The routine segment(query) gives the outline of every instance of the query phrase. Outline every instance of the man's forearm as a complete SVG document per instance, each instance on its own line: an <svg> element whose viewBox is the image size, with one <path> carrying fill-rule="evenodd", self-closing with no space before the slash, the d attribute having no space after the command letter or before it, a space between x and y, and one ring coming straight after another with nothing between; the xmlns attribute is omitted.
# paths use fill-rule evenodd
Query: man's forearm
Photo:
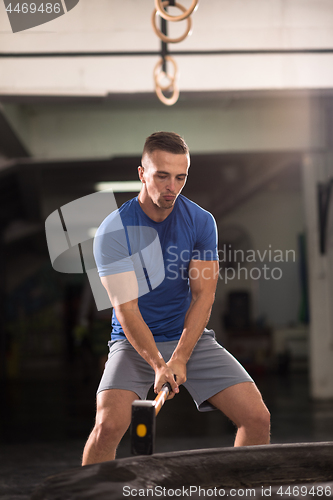
<svg viewBox="0 0 333 500"><path fill-rule="evenodd" d="M155 376L154 389L156 393L160 391L164 383L168 381L171 386L172 392L169 397L170 399L174 394L179 392L178 384L175 382L174 373L164 360L161 354L158 350L152 333L143 319L138 308L116 308L117 317L121 324L126 337L131 344L142 358L152 367L155 372Z"/></svg>
<svg viewBox="0 0 333 500"><path fill-rule="evenodd" d="M184 325L182 334L177 346L169 362L172 366L176 366L178 370L182 372L184 378L186 379L186 365L196 344L208 322L213 304L215 299L215 293L218 276L218 261L207 261L191 260L189 267L190 287L192 295L192 300L185 317ZM194 270L196 278L190 277Z"/></svg>
<svg viewBox="0 0 333 500"><path fill-rule="evenodd" d="M186 315L182 335L173 354L171 359L179 359L186 364L195 346L208 322L213 304L213 299L204 295L200 295L197 299L192 301Z"/></svg>
<svg viewBox="0 0 333 500"><path fill-rule="evenodd" d="M129 310L122 311L117 308L116 313L117 317L122 326L124 332L128 340L136 350L147 362L154 370L158 369L165 365L165 363L162 356L158 350L153 336L147 325L144 321L139 311Z"/></svg>

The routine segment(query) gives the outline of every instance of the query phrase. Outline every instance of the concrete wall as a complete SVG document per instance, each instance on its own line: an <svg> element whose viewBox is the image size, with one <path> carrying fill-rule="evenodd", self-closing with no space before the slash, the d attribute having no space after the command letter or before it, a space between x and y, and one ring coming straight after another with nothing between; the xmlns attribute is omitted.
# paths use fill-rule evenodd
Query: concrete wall
<svg viewBox="0 0 333 500"><path fill-rule="evenodd" d="M323 148L324 136L321 116L316 107L310 112L310 99L305 95L301 96L217 98L211 100L183 102L171 109L159 103L150 102L139 102L132 105L107 103L103 105L93 104L80 105L60 103L56 105L26 105L18 109L16 104L3 104L6 115L33 156L37 158L86 158L140 154L144 140L151 132L159 130L173 130L182 134L188 142L192 153L217 152L272 151L297 151Z"/></svg>

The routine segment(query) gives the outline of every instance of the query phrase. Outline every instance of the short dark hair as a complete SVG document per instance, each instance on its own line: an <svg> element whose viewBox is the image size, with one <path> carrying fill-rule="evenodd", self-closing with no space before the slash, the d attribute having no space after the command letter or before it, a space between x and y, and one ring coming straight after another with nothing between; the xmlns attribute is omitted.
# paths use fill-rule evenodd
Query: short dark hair
<svg viewBox="0 0 333 500"><path fill-rule="evenodd" d="M157 150L165 151L171 153L176 154L180 154L189 155L189 149L186 143L182 137L178 134L173 132L166 132L162 131L160 132L156 132L150 135L146 140L144 145L142 157L146 154L150 154Z"/></svg>

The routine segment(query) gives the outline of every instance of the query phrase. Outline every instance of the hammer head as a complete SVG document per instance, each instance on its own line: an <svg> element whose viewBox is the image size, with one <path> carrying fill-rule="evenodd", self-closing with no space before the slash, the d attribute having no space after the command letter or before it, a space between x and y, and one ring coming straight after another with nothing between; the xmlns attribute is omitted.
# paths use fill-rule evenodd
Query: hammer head
<svg viewBox="0 0 333 500"><path fill-rule="evenodd" d="M131 434L131 453L134 455L148 455L153 454L154 450L156 420L155 401L149 401L135 400L132 404Z"/></svg>

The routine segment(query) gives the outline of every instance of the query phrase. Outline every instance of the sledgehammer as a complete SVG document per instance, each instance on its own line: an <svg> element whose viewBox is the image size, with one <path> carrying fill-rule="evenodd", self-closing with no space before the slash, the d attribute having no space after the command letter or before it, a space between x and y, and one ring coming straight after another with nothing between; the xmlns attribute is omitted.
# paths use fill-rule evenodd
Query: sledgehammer
<svg viewBox="0 0 333 500"><path fill-rule="evenodd" d="M156 417L170 393L172 389L170 383L165 383L155 399L153 400L137 400L133 401L132 406L131 431L131 453L134 455L148 455L153 454L154 450Z"/></svg>

